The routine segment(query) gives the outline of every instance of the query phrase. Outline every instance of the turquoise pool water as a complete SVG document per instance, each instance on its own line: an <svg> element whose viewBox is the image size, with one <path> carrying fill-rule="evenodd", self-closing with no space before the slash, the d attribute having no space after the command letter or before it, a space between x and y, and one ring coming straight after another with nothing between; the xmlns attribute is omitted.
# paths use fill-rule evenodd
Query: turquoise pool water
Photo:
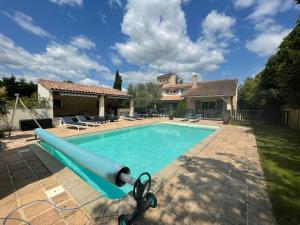
<svg viewBox="0 0 300 225"><path fill-rule="evenodd" d="M202 128L164 123L154 124L134 127L105 132L94 133L66 138L68 141L80 147L97 155L111 159L130 168L132 176L136 177L143 172L149 172L152 176L195 145L213 132L215 129ZM78 175L96 190L101 193L106 195L111 199L116 199L120 198L132 190L132 186L126 185L121 188L116 187L89 171L78 165L60 152L56 150L45 142L39 142L46 150Z"/></svg>

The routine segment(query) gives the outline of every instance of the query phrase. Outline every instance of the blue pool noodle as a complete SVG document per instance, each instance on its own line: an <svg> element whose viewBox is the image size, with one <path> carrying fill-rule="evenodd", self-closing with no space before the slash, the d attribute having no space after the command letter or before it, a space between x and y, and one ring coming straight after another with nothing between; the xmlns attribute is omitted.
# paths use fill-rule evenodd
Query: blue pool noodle
<svg viewBox="0 0 300 225"><path fill-rule="evenodd" d="M81 148L48 132L41 128L34 129L36 135L53 147L58 150L81 166L89 170L95 174L107 180L113 184L120 187L126 183L121 180L120 175L123 173L130 174L129 168L121 165L116 162L106 158L99 156Z"/></svg>

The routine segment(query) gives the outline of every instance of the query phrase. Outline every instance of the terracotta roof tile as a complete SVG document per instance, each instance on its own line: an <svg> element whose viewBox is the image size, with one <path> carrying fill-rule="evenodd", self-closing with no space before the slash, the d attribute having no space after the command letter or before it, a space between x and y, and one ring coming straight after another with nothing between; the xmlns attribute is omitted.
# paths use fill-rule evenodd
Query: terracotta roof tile
<svg viewBox="0 0 300 225"><path fill-rule="evenodd" d="M129 96L127 93L116 89L96 86L91 86L78 84L65 82L46 80L41 79L37 82L47 89L53 91L71 92L74 93L94 94L101 95L124 96Z"/></svg>
<svg viewBox="0 0 300 225"><path fill-rule="evenodd" d="M233 96L236 94L236 90L238 82L238 80L236 79L228 79L224 80L220 80L206 81L199 82L197 83L197 87L193 88L192 88L184 95L187 96Z"/></svg>

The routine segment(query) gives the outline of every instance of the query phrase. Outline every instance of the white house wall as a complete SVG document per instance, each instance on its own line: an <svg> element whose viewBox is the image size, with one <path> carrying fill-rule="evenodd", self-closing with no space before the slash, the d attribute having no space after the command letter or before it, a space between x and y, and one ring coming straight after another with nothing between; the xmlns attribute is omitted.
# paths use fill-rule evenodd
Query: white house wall
<svg viewBox="0 0 300 225"><path fill-rule="evenodd" d="M12 124L12 129L17 130L15 129L20 129L19 125L19 121L21 120L28 119L32 119L32 118L25 109L21 108L17 108L15 112L14 118ZM40 109L32 109L30 110L31 112L35 117L36 118L51 118L52 112L49 108L42 108ZM11 126L10 124L12 115L13 113L13 109L9 109L9 113L3 118L1 117L0 123L0 127L7 129Z"/></svg>

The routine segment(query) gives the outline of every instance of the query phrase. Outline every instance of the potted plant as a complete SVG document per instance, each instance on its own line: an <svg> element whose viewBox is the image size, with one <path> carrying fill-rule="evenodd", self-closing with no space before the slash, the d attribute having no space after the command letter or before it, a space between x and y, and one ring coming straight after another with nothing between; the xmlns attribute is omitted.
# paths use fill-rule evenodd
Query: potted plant
<svg viewBox="0 0 300 225"><path fill-rule="evenodd" d="M227 124L225 125L229 124L231 118L229 114L225 112L222 112L222 118L223 124Z"/></svg>

